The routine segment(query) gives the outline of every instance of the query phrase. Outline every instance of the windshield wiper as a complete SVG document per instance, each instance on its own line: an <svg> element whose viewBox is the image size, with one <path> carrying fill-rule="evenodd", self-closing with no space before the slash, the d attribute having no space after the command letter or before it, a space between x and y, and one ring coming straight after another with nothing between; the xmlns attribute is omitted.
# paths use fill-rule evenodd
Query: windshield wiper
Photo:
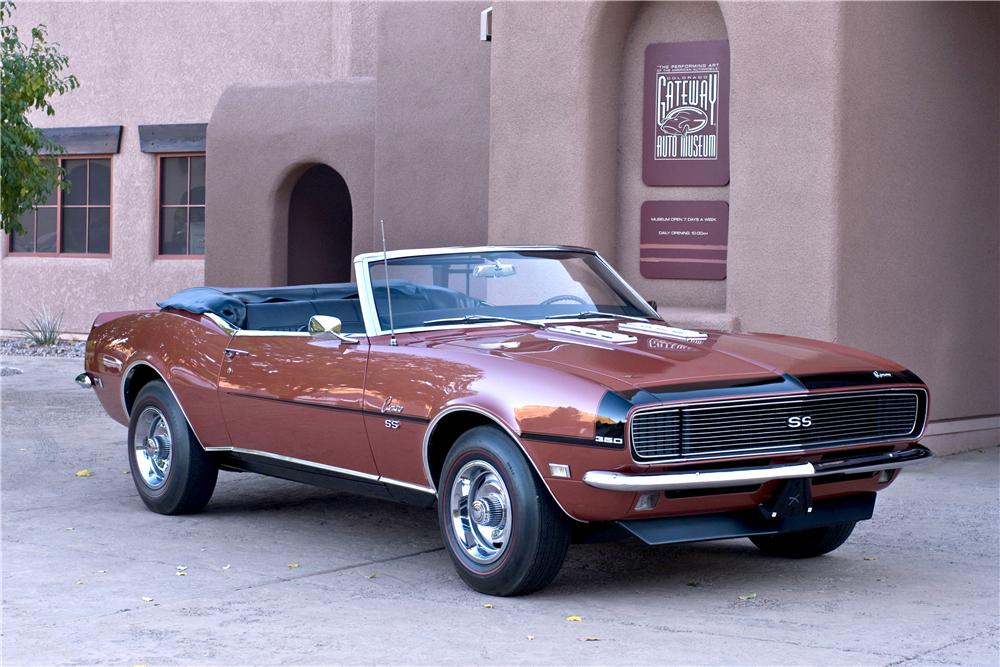
<svg viewBox="0 0 1000 667"><path fill-rule="evenodd" d="M651 319L658 321L665 321L661 318L653 318L639 317L593 310L589 310L573 314L562 314L549 316L545 319L577 319L600 318L609 318L614 319L618 318L642 322L647 322Z"/></svg>
<svg viewBox="0 0 1000 667"><path fill-rule="evenodd" d="M544 324L536 321L526 320L499 316L477 315L468 315L459 317L437 319L424 321L424 325L441 325L471 323L509 322L542 329L546 328Z"/></svg>

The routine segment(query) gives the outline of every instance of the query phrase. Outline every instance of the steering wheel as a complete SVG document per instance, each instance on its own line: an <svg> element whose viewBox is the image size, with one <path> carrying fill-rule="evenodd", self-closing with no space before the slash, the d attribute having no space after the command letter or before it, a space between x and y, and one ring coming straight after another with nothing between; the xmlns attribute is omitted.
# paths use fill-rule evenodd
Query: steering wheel
<svg viewBox="0 0 1000 667"><path fill-rule="evenodd" d="M539 304L542 305L551 305L560 301L566 300L575 302L584 305L588 305L585 300L578 296L570 294L564 294L558 295L546 299Z"/></svg>

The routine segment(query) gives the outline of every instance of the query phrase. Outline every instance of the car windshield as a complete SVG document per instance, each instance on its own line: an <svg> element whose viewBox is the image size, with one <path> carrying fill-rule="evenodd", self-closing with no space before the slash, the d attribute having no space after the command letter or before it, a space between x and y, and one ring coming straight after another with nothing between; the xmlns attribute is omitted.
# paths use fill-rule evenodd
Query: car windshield
<svg viewBox="0 0 1000 667"><path fill-rule="evenodd" d="M389 259L387 268L381 260L369 263L372 287L381 328L389 330L387 278L391 296L394 324L396 330L457 324L481 324L506 320L544 320L550 318L568 319L577 314L584 318L600 315L659 319L655 312L635 295L595 254L577 251L508 250L417 256Z"/></svg>

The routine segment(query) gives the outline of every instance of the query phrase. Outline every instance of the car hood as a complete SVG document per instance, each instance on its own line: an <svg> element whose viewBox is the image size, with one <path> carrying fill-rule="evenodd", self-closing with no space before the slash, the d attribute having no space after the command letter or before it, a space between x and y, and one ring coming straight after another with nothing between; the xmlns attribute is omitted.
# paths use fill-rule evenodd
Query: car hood
<svg viewBox="0 0 1000 667"><path fill-rule="evenodd" d="M516 326L468 328L457 334L453 331L445 332L433 344L508 358L564 371L602 383L612 389L659 388L696 383L741 384L760 379L839 378L850 385L852 376L879 380L882 384L910 380L899 375L905 369L894 362L857 350L826 342L772 334L708 331L706 339L696 342L643 333L619 331L617 322L590 322L572 324L590 331L625 333L635 338L634 342L623 343L607 342L586 334L572 333L554 326L542 330Z"/></svg>

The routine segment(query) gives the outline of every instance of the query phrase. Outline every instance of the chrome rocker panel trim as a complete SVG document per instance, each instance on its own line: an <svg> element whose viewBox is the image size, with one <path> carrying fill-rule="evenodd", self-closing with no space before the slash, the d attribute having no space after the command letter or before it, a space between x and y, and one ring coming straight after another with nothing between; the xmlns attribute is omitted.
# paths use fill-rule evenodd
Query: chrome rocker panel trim
<svg viewBox="0 0 1000 667"><path fill-rule="evenodd" d="M896 469L930 460L934 456L929 450L921 446L916 446L911 449L883 454L852 457L812 463L805 463L770 467L641 475L632 475L607 471L587 471L582 480L590 486L606 490L630 492L642 492L715 488L756 484L785 479L808 478L838 474L854 474Z"/></svg>
<svg viewBox="0 0 1000 667"><path fill-rule="evenodd" d="M287 456L259 450L236 447L226 446L222 447L204 447L204 451L212 453L230 453L247 455L284 462L333 474L362 480L373 483L396 486L433 495L437 492L432 488L379 475Z"/></svg>

